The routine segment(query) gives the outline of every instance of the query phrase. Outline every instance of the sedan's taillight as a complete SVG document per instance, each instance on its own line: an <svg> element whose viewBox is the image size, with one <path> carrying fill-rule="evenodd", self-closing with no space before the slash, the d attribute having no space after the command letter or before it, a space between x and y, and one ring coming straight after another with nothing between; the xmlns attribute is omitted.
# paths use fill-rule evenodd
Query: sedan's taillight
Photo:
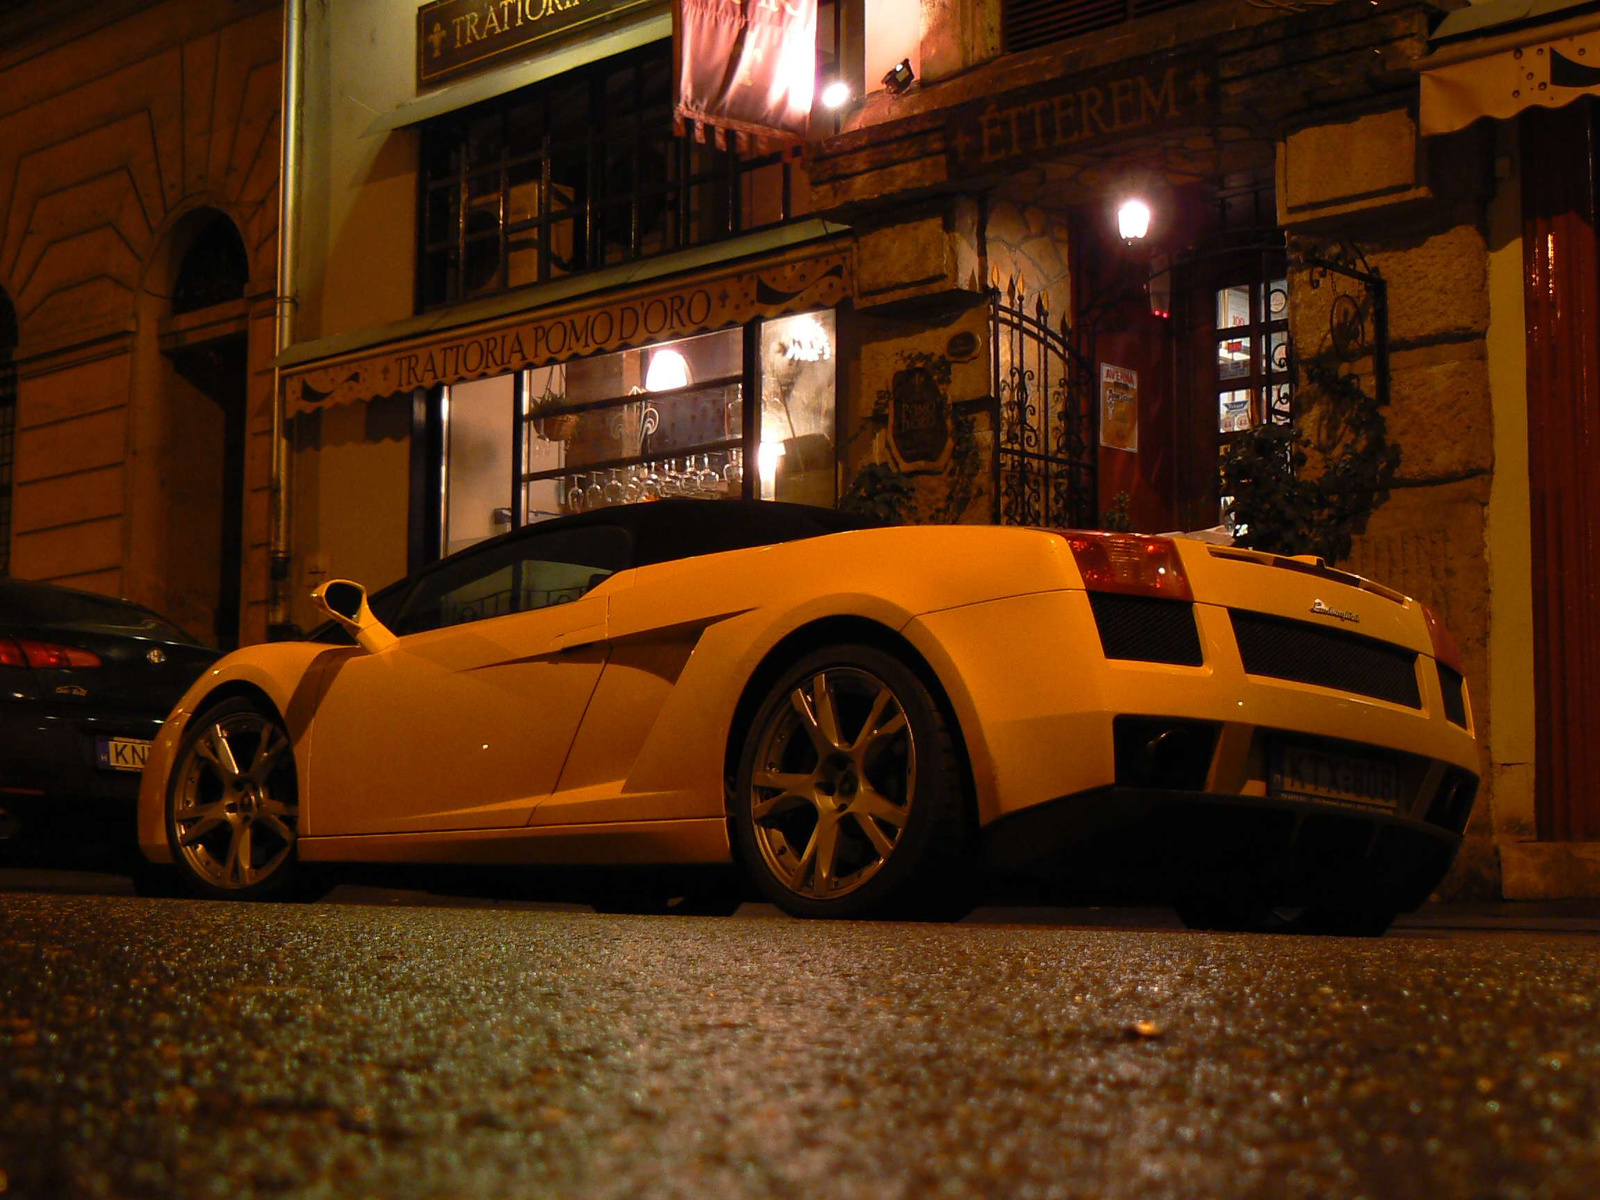
<svg viewBox="0 0 1600 1200"><path fill-rule="evenodd" d="M1193 595L1176 546L1170 537L1103 533L1072 533L1067 538L1086 588L1091 591L1108 592L1192 601Z"/></svg>
<svg viewBox="0 0 1600 1200"><path fill-rule="evenodd" d="M1424 603L1420 605L1430 636L1435 660L1451 668L1459 675L1465 675L1460 649L1452 635L1439 616L1431 607Z"/></svg>
<svg viewBox="0 0 1600 1200"><path fill-rule="evenodd" d="M0 666L29 667L36 669L93 668L101 666L101 659L95 653L79 648L27 639L0 638Z"/></svg>

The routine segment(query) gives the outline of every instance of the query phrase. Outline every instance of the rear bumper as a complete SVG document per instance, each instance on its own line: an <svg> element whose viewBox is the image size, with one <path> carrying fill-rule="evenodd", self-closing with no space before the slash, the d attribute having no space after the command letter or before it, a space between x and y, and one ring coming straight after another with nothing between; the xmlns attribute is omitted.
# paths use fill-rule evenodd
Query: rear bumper
<svg viewBox="0 0 1600 1200"><path fill-rule="evenodd" d="M119 823L133 820L141 779L141 773L103 769L97 763L97 740L100 736L153 739L161 724L161 718L120 714L104 715L17 708L0 713L0 807L14 814L26 826L76 822L86 817Z"/></svg>
<svg viewBox="0 0 1600 1200"><path fill-rule="evenodd" d="M1443 773L1451 769L1481 775L1479 747L1470 728L1449 722L1437 671L1427 655L1417 660L1418 707L1245 672L1226 608L1198 602L1193 608L1204 660L1200 667L1105 657L1088 594L1071 590L1018 596L921 615L904 632L934 667L952 701L971 759L981 824L987 825L1055 799L1118 785L1140 785L1118 769L1115 730L1118 719L1146 718L1205 723L1217 729L1214 752L1196 789L1239 798L1265 794L1273 742L1311 742L1401 759L1410 764L1406 815L1421 818Z"/></svg>
<svg viewBox="0 0 1600 1200"><path fill-rule="evenodd" d="M1293 906L1390 907L1406 912L1422 903L1449 870L1461 841L1459 833L1408 817L1291 799L1131 788L1104 787L1030 808L997 821L985 831L985 862L993 872L1028 874L1045 880L1065 898L1089 897L1162 903L1198 896L1237 895Z"/></svg>

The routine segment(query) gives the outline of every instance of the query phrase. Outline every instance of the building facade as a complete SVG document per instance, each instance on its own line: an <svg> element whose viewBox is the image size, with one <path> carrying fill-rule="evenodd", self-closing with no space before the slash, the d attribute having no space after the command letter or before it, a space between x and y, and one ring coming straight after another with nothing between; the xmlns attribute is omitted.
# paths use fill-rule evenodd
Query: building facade
<svg viewBox="0 0 1600 1200"><path fill-rule="evenodd" d="M1594 643L1586 500L1594 290L1592 103L1581 85L1527 105L1458 95L1453 118L1432 117L1455 65L1545 45L1541 18L1463 17L1419 0L1257 6L1242 0L1100 5L1002 0L846 0L818 5L818 81L844 80L854 98L834 111L817 104L804 151L683 136L674 123L673 5L657 0L588 0L557 8L450 0L58 6L51 21L14 11L0 80L0 491L11 573L132 595L228 642L317 621L306 594L332 575L380 586L431 560L523 522L660 495L747 496L862 507L893 519L1099 526L1154 532L1244 522L1257 540L1275 530L1437 608L1460 641L1485 754L1481 796L1451 893L1550 897L1600 892L1587 658ZM292 63L284 167L290 271L277 287L280 60ZM1146 206L1146 229L1123 228L1130 199ZM1296 453L1311 490L1274 468Z"/></svg>
<svg viewBox="0 0 1600 1200"><path fill-rule="evenodd" d="M265 636L267 608L268 427L271 413L282 16L278 3L66 2L0 8L0 537L0 568L14 575L130 597L169 615L196 635L226 647Z"/></svg>

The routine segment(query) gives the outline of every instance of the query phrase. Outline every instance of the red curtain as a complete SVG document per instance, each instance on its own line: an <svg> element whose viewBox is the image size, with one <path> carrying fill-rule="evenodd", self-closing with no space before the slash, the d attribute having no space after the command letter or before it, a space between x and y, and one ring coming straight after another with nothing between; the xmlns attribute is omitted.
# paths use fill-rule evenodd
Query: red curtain
<svg viewBox="0 0 1600 1200"><path fill-rule="evenodd" d="M817 0L679 0L676 16L676 49L679 81L677 111L679 122L703 140L709 130L724 145L729 133L761 143L799 144L805 139L815 88Z"/></svg>
<svg viewBox="0 0 1600 1200"><path fill-rule="evenodd" d="M1533 109L1521 116L1522 187L1537 725L1536 808L1541 839L1600 840L1600 548L1600 304L1596 289L1600 263L1596 239L1596 122L1594 102L1584 99L1559 110Z"/></svg>

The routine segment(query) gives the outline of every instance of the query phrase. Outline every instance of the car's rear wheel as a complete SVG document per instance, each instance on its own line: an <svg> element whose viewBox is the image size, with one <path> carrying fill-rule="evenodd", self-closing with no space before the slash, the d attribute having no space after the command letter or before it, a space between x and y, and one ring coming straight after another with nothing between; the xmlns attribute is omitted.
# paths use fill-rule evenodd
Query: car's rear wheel
<svg viewBox="0 0 1600 1200"><path fill-rule="evenodd" d="M1392 907L1350 908L1289 908L1262 903L1227 899L1192 899L1176 904L1177 915L1187 927L1195 930L1365 937L1383 936L1398 915Z"/></svg>
<svg viewBox="0 0 1600 1200"><path fill-rule="evenodd" d="M225 701L195 718L181 740L168 792L165 823L177 871L192 890L216 898L247 899L285 898L294 886L297 872L298 798L294 760L289 737L280 720L243 698Z"/></svg>
<svg viewBox="0 0 1600 1200"><path fill-rule="evenodd" d="M742 860L763 895L792 915L816 917L959 917L969 908L973 885L968 811L961 764L950 730L927 686L904 662L872 646L849 644L812 652L789 668L770 686L747 732L735 781L732 814Z"/></svg>

